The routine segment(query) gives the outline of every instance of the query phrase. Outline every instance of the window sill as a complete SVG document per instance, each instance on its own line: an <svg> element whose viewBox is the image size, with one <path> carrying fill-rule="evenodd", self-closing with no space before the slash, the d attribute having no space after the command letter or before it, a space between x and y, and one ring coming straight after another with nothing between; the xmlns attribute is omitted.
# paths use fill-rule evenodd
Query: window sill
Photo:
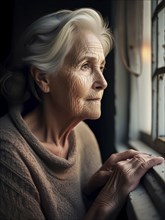
<svg viewBox="0 0 165 220"><path fill-rule="evenodd" d="M165 137L160 137L158 138L161 142L165 143Z"/></svg>
<svg viewBox="0 0 165 220"><path fill-rule="evenodd" d="M136 140L130 140L129 143L130 148L151 154L155 155L156 156L161 156L163 155L157 152L153 149L147 146L147 145L140 141ZM163 165L159 165L152 168L151 170L160 182L164 185L165 185L165 164L161 164Z"/></svg>
<svg viewBox="0 0 165 220"><path fill-rule="evenodd" d="M150 146L153 150L154 148L154 153L155 151L160 153L161 155L165 156L165 137L161 136L163 137L159 137L157 138L153 141L150 135L147 134L141 131L140 134L140 140L142 140L142 142L146 143L146 146Z"/></svg>
<svg viewBox="0 0 165 220"><path fill-rule="evenodd" d="M164 210L165 204L165 164L161 164L161 165L156 166L149 170L142 179L141 183L139 185L134 191L129 194L127 205L127 211L128 219L131 220L154 220L165 219L165 208ZM140 151L149 153L155 155L160 156L162 155L152 149L142 142L137 140L132 140L130 141L129 142L129 147L124 145L117 146L117 150L118 152L126 150L129 148L132 148Z"/></svg>

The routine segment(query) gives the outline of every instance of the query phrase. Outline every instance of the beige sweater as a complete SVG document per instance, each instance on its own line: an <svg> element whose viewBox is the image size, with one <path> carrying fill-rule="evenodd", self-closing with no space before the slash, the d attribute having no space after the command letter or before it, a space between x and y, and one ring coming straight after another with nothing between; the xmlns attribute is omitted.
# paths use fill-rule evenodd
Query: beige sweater
<svg viewBox="0 0 165 220"><path fill-rule="evenodd" d="M78 220L83 219L86 209L86 203L87 199L83 193L83 188L85 183L89 178L101 165L101 160L97 142L93 134L87 125L82 121L71 133L69 141L70 143L68 159L59 158L44 148L36 138L30 131L24 122L18 109L12 109L9 114L0 119L0 220L41 220L45 219L50 220Z"/></svg>

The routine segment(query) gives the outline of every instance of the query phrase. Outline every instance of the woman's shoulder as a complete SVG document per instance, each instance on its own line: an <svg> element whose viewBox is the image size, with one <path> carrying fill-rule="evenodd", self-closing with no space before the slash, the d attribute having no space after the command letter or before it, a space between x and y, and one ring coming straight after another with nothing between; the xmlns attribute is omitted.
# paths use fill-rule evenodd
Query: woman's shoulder
<svg viewBox="0 0 165 220"><path fill-rule="evenodd" d="M6 115L0 118L0 153L3 152L7 152L4 154L9 154L13 157L20 155L20 151L21 153L25 147L26 144L26 143L24 139L20 133L17 128L8 114L6 114ZM24 147L22 147L23 145Z"/></svg>
<svg viewBox="0 0 165 220"><path fill-rule="evenodd" d="M16 137L18 138L18 132L11 119L9 115L7 114L5 115L4 116L0 118L0 142L2 139L6 139L6 138L11 141L12 141L11 138L11 137L15 138L13 137L17 138Z"/></svg>
<svg viewBox="0 0 165 220"><path fill-rule="evenodd" d="M22 179L26 173L26 177L29 179L31 178L26 166L23 160L23 155L25 155L24 150L23 144L23 140L21 137L21 136L16 128L12 122L9 115L6 115L0 118L0 161L4 168L5 169L9 172L15 172L22 176Z"/></svg>
<svg viewBox="0 0 165 220"><path fill-rule="evenodd" d="M8 134L8 132L14 130L12 129L13 127L12 122L8 114L6 114L0 118L0 136L2 136L2 134L7 132Z"/></svg>
<svg viewBox="0 0 165 220"><path fill-rule="evenodd" d="M93 148L99 148L98 145L98 143L96 137L94 133L88 125L83 121L81 122L76 126L75 130L76 136L79 141L80 142L84 145L93 146Z"/></svg>
<svg viewBox="0 0 165 220"><path fill-rule="evenodd" d="M88 125L84 122L81 122L76 126L75 131L77 142L78 144L79 142L79 146L82 146L83 151L98 152L99 152L99 146L96 138L95 135Z"/></svg>
<svg viewBox="0 0 165 220"><path fill-rule="evenodd" d="M78 147L80 151L81 159L83 165L81 166L83 167L82 170L84 171L85 175L89 177L99 169L102 163L100 151L98 143L96 138L93 132L88 125L84 122L80 122L76 127L75 130L76 136L76 140Z"/></svg>
<svg viewBox="0 0 165 220"><path fill-rule="evenodd" d="M93 132L87 124L83 121L81 122L76 126L75 130L78 136L79 136L86 139L90 139L94 141L96 141L96 138Z"/></svg>

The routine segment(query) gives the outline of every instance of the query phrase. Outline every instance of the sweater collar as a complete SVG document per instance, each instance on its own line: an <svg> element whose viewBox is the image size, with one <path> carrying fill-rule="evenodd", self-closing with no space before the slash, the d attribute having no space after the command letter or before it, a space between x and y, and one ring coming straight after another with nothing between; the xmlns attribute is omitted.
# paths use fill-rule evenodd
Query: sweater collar
<svg viewBox="0 0 165 220"><path fill-rule="evenodd" d="M21 113L21 108L22 107L18 106L10 109L9 113L10 117L14 124L17 129L26 141L28 145L28 146L32 151L32 153L36 155L38 159L43 161L45 165L46 165L59 172L69 168L72 167L76 160L77 151L75 133L74 128L71 132L69 136L69 145L68 158L66 159L57 156L52 153L45 148L40 142L32 133L29 128L24 121L22 116Z"/></svg>

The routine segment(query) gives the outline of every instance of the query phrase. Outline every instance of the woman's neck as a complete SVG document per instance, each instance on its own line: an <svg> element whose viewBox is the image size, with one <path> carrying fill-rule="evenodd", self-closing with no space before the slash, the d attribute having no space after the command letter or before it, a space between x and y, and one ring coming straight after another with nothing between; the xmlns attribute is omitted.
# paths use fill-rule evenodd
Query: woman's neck
<svg viewBox="0 0 165 220"><path fill-rule="evenodd" d="M66 116L58 114L57 114L55 110L52 111L42 107L43 106L38 106L38 107L24 117L25 122L30 129L31 131L41 143L43 146L56 155L60 157L67 158L69 147L69 143L68 139L69 135L72 130L72 129L79 123L72 120L69 120Z"/></svg>

